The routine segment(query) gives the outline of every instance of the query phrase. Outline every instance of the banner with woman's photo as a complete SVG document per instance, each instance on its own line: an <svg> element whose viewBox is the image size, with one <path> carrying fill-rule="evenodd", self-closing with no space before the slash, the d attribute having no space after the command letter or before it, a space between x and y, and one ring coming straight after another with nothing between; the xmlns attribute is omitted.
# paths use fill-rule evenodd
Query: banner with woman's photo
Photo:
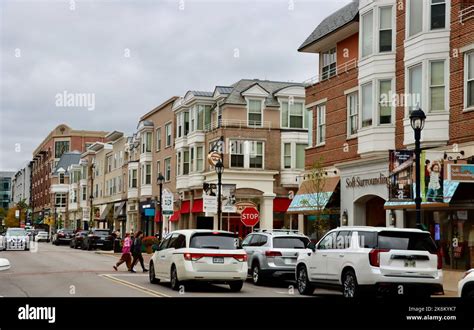
<svg viewBox="0 0 474 330"><path fill-rule="evenodd" d="M438 151L424 150L421 155L421 196L423 202L443 202L443 191L444 173L443 168L444 152Z"/></svg>

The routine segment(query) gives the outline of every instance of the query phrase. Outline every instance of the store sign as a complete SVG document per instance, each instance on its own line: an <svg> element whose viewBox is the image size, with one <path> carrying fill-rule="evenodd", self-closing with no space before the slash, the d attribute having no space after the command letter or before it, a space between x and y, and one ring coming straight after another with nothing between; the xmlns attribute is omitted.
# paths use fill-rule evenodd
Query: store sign
<svg viewBox="0 0 474 330"><path fill-rule="evenodd" d="M474 183L474 165L470 164L448 164L448 179L451 180L462 182L467 182Z"/></svg>
<svg viewBox="0 0 474 330"><path fill-rule="evenodd" d="M369 186L378 185L387 185L389 181L387 176L383 175L385 174L380 173L379 177L372 178L368 178L352 177L346 178L346 187L349 188L361 188Z"/></svg>
<svg viewBox="0 0 474 330"><path fill-rule="evenodd" d="M398 200L400 201L413 199L413 176L414 154L413 150L389 150L389 178L390 182L389 195L389 200Z"/></svg>
<svg viewBox="0 0 474 330"><path fill-rule="evenodd" d="M163 202L162 209L162 213L165 215L173 214L174 210L173 211L174 198L173 194L168 192L164 191L162 195L162 204Z"/></svg>
<svg viewBox="0 0 474 330"><path fill-rule="evenodd" d="M204 195L203 198L203 211L206 213L217 213L218 211L217 198L216 196Z"/></svg>

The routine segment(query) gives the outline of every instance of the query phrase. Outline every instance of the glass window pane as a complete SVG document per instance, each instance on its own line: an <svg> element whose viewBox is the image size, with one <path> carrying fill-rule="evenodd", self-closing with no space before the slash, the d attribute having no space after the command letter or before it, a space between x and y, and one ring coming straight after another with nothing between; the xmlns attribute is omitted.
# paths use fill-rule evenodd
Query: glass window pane
<svg viewBox="0 0 474 330"><path fill-rule="evenodd" d="M249 100L249 112L256 113L260 113L261 111L261 101L255 100Z"/></svg>
<svg viewBox="0 0 474 330"><path fill-rule="evenodd" d="M469 53L468 58L467 64L468 66L468 80L474 79L474 52L470 54Z"/></svg>
<svg viewBox="0 0 474 330"><path fill-rule="evenodd" d="M410 0L409 15L409 36L412 36L422 31L422 27L423 7L423 1L417 0Z"/></svg>
<svg viewBox="0 0 474 330"><path fill-rule="evenodd" d="M422 68L421 64L416 66L409 69L409 85L410 103L408 104L411 110L415 110L418 106L422 107Z"/></svg>
<svg viewBox="0 0 474 330"><path fill-rule="evenodd" d="M302 169L305 168L305 148L308 146L304 144L296 144L296 168Z"/></svg>
<svg viewBox="0 0 474 330"><path fill-rule="evenodd" d="M438 61L436 62L431 62L431 85L444 85L444 61Z"/></svg>
<svg viewBox="0 0 474 330"><path fill-rule="evenodd" d="M474 80L468 82L467 91L467 106L470 107L474 106Z"/></svg>
<svg viewBox="0 0 474 330"><path fill-rule="evenodd" d="M433 0L432 2L431 11L431 29L441 29L445 28L446 14L446 6L443 2L445 1L437 1Z"/></svg>
<svg viewBox="0 0 474 330"><path fill-rule="evenodd" d="M362 85L362 127L372 126L372 99L373 101L372 94L372 83Z"/></svg>
<svg viewBox="0 0 474 330"><path fill-rule="evenodd" d="M444 100L445 88L443 87L432 87L431 90L431 100L430 98L431 104L431 111L444 111L445 109L445 104Z"/></svg>
<svg viewBox="0 0 474 330"><path fill-rule="evenodd" d="M288 127L288 102L282 102L282 127Z"/></svg>
<svg viewBox="0 0 474 330"><path fill-rule="evenodd" d="M380 29L391 29L392 23L392 7L384 7L380 9Z"/></svg>
<svg viewBox="0 0 474 330"><path fill-rule="evenodd" d="M362 16L362 55L363 57L372 54L373 44L373 12L371 11Z"/></svg>
<svg viewBox="0 0 474 330"><path fill-rule="evenodd" d="M384 81L380 81L379 85L380 91L379 89L380 105L380 124L390 124L391 122L391 114L392 110L390 102L391 80L382 80Z"/></svg>
<svg viewBox="0 0 474 330"><path fill-rule="evenodd" d="M392 30L381 30L379 36L379 43L380 43L379 47L379 51L382 52L388 52L392 50Z"/></svg>
<svg viewBox="0 0 474 330"><path fill-rule="evenodd" d="M200 106L198 107L197 118L197 130L203 130L204 111L204 106Z"/></svg>
<svg viewBox="0 0 474 330"><path fill-rule="evenodd" d="M284 168L291 168L291 144L289 143L285 143L284 146Z"/></svg>

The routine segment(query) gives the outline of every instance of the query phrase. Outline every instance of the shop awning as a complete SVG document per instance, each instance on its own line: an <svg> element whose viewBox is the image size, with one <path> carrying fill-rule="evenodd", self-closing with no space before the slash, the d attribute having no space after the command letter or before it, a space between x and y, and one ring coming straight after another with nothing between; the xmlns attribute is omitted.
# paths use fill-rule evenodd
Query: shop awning
<svg viewBox="0 0 474 330"><path fill-rule="evenodd" d="M340 179L339 177L329 177L324 179L319 188L320 192L316 192L318 188L314 181L308 180L302 183L297 193L291 201L291 203L286 213L300 213L305 214L318 213L326 207L339 183Z"/></svg>
<svg viewBox="0 0 474 330"><path fill-rule="evenodd" d="M175 211L171 216L169 220L172 222L175 222L179 220L180 215L180 211Z"/></svg>
<svg viewBox="0 0 474 330"><path fill-rule="evenodd" d="M189 214L190 212L190 201L188 200L186 200L182 202L180 213L183 214Z"/></svg>
<svg viewBox="0 0 474 330"><path fill-rule="evenodd" d="M123 212L124 206L126 202L124 201L122 201L118 203L115 203L114 208L114 219L116 219L120 217L123 218L124 216Z"/></svg>
<svg viewBox="0 0 474 330"><path fill-rule="evenodd" d="M99 219L97 220L102 221L106 220L108 214L112 208L113 207L113 203L108 203L101 214Z"/></svg>
<svg viewBox="0 0 474 330"><path fill-rule="evenodd" d="M278 197L273 199L273 211L276 212L287 212L288 209L291 203L291 200L288 198L282 198Z"/></svg>
<svg viewBox="0 0 474 330"><path fill-rule="evenodd" d="M459 181L444 180L443 185L443 202L421 202L421 209L440 208L444 208L448 207L459 185ZM389 201L385 202L384 207L386 209L415 209L416 207L415 202L411 200L406 201Z"/></svg>
<svg viewBox="0 0 474 330"><path fill-rule="evenodd" d="M193 202L193 206L191 212L194 213L202 213L203 211L203 200L201 199L195 199Z"/></svg>

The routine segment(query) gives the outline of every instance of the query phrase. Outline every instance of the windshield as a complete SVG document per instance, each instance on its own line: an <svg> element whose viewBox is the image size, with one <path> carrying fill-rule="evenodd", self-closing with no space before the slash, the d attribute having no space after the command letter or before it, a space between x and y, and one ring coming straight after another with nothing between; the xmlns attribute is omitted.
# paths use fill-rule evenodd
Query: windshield
<svg viewBox="0 0 474 330"><path fill-rule="evenodd" d="M93 234L97 236L108 236L109 234L109 232L107 231L94 231Z"/></svg>
<svg viewBox="0 0 474 330"><path fill-rule="evenodd" d="M21 236L26 236L26 231L24 230L8 230L7 233L8 236L16 236L14 237Z"/></svg>
<svg viewBox="0 0 474 330"><path fill-rule="evenodd" d="M410 250L427 251L431 253L437 253L437 248L429 233L403 232L399 232L381 231L378 236L378 248L383 249Z"/></svg>
<svg viewBox="0 0 474 330"><path fill-rule="evenodd" d="M190 248L216 249L235 249L239 246L237 237L236 239L233 234L221 233L198 233L193 235L190 241Z"/></svg>
<svg viewBox="0 0 474 330"><path fill-rule="evenodd" d="M298 249L302 249L306 248L307 244L309 243L309 239L305 237L277 237L273 238L273 247L276 248L281 248Z"/></svg>

